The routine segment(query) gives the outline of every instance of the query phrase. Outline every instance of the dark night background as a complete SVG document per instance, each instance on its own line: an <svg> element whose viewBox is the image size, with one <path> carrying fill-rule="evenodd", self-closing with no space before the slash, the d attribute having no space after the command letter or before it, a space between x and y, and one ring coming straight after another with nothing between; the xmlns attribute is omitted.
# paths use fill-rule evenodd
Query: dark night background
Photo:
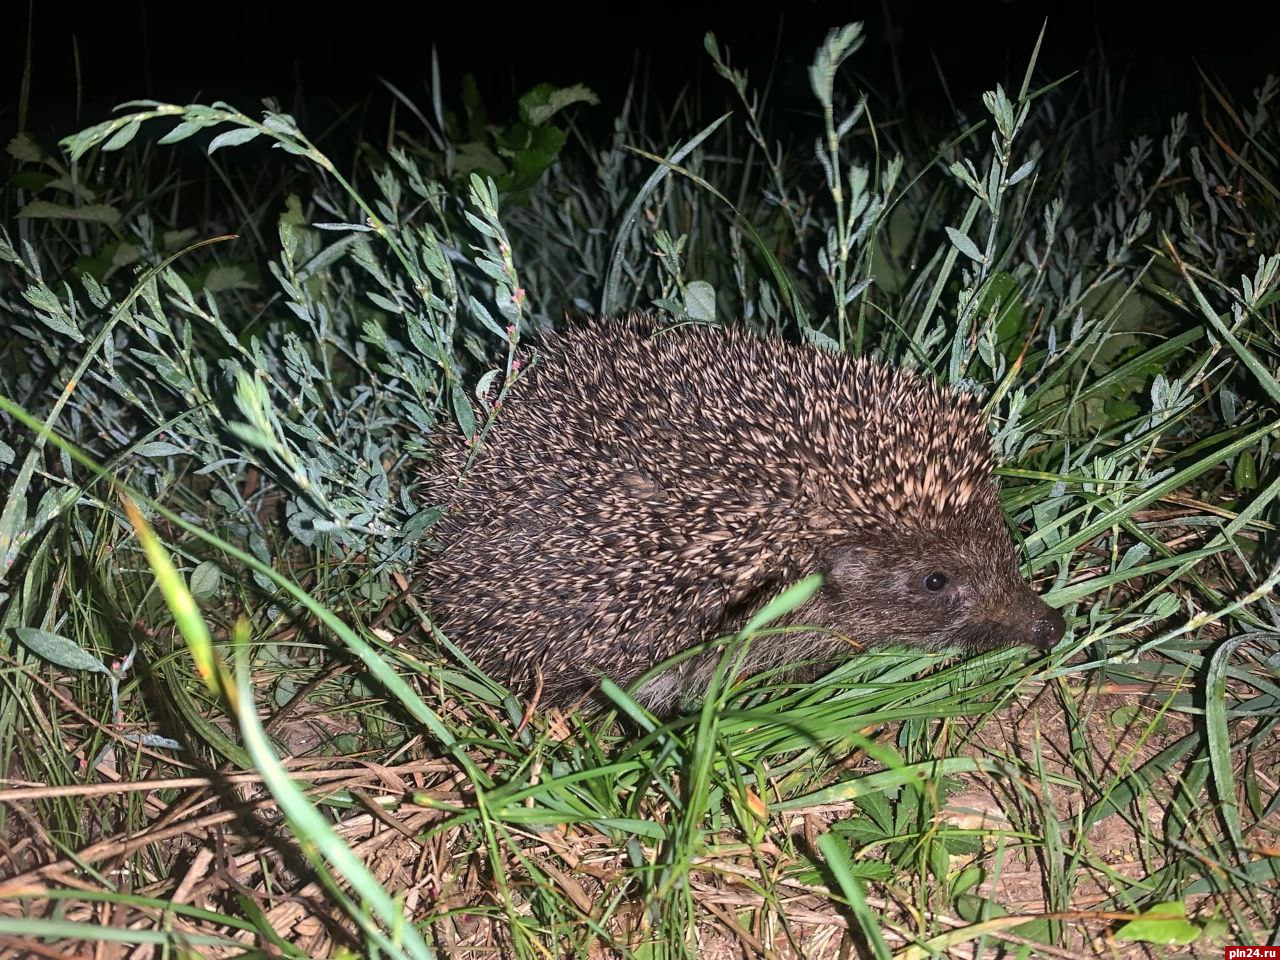
<svg viewBox="0 0 1280 960"><path fill-rule="evenodd" d="M701 37L711 29L730 50L734 66L750 68L753 87L761 84L776 55L778 93L808 97L804 70L828 28L855 20L867 21L867 42L850 64L863 86L895 101L901 88L911 109L939 113L949 108L938 73L945 75L952 98L964 104L999 80L1017 85L1044 18L1049 24L1037 78L1042 83L1080 67L1099 50L1113 68L1127 68L1130 104L1194 110L1201 88L1196 64L1242 94L1280 64L1280 17L1269 3L1162 4L1091 0L1076 3L982 0L955 3L802 1L769 7L695 2L684 6L601 3L588 7L548 4L357 4L345 8L269 0L195 4L139 0L99 3L24 1L9 4L2 58L8 90L0 102L0 135L15 131L29 27L32 65L27 128L46 140L105 118L113 105L138 97L180 101L224 99L252 113L262 96L275 96L308 127L358 103L383 111L391 99L377 79L382 76L425 107L431 48L440 52L446 99L455 98L462 73L473 72L493 112L509 116L516 95L536 83L586 83L608 104L617 104L636 63L665 102L699 73L709 76Z"/></svg>

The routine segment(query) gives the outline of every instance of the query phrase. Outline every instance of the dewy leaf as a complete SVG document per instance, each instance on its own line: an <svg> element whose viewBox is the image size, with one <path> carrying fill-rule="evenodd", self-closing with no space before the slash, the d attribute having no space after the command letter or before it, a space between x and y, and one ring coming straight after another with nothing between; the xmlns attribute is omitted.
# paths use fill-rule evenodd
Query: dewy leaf
<svg viewBox="0 0 1280 960"><path fill-rule="evenodd" d="M959 251L981 265L984 261L984 257L970 238L963 233L947 225L945 230L952 243Z"/></svg>
<svg viewBox="0 0 1280 960"><path fill-rule="evenodd" d="M1027 177L1033 171L1035 164L1035 159L1027 161L1018 168L1014 173L1010 175L1006 183L1009 187L1016 184Z"/></svg>
<svg viewBox="0 0 1280 960"><path fill-rule="evenodd" d="M211 154L222 147L240 145L248 142L259 136L261 131L248 127L242 127L227 131L213 138L207 149L207 153Z"/></svg>
<svg viewBox="0 0 1280 960"><path fill-rule="evenodd" d="M42 658L67 669L105 673L110 674L109 670L95 657L67 638L38 628L18 627L15 632L26 647Z"/></svg>
<svg viewBox="0 0 1280 960"><path fill-rule="evenodd" d="M698 280L687 284L684 294L684 309L688 316L692 319L704 322L714 322L716 315L716 296L714 287L706 281Z"/></svg>

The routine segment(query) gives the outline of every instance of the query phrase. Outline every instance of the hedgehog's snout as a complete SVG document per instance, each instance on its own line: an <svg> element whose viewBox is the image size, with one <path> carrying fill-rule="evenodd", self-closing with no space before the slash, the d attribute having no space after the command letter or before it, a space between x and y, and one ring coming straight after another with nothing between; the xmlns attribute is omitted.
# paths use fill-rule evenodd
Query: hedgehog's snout
<svg viewBox="0 0 1280 960"><path fill-rule="evenodd" d="M1038 615L1031 623L1030 635L1032 645L1043 650L1050 650L1063 636L1065 629L1065 620L1061 612L1048 606L1038 599L1039 610Z"/></svg>

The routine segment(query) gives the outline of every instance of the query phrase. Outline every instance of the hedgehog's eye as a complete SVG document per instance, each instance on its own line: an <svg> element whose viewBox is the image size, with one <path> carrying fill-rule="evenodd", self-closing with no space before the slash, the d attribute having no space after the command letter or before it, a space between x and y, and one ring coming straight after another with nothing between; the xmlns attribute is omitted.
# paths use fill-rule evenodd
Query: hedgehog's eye
<svg viewBox="0 0 1280 960"><path fill-rule="evenodd" d="M932 572L924 577L923 584L926 590L934 593L942 591L948 585L948 579L946 575L940 572Z"/></svg>

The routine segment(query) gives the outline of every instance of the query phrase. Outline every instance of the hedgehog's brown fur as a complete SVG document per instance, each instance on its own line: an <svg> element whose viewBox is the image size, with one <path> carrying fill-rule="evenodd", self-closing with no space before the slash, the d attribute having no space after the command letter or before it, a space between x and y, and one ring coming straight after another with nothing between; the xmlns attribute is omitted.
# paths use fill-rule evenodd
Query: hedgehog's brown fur
<svg viewBox="0 0 1280 960"><path fill-rule="evenodd" d="M823 628L756 637L749 646L748 667L835 659L860 647L897 642L926 648L1052 645L1062 634L1062 621L1021 580L1013 546L997 502L989 433L972 400L908 372L740 332L688 327L660 332L650 319L588 323L544 340L539 361L514 388L469 471L464 444L447 442L428 471L427 498L452 505L434 530L444 549L423 557L423 583L435 623L483 668L528 694L541 674L542 703L569 703L590 691L603 673L624 687L662 659L738 628L759 603L809 573L823 573L825 586L790 621ZM638 698L660 711L704 688L719 654L709 652L684 661L640 688ZM946 589L930 593L922 581L936 570L950 578Z"/></svg>

